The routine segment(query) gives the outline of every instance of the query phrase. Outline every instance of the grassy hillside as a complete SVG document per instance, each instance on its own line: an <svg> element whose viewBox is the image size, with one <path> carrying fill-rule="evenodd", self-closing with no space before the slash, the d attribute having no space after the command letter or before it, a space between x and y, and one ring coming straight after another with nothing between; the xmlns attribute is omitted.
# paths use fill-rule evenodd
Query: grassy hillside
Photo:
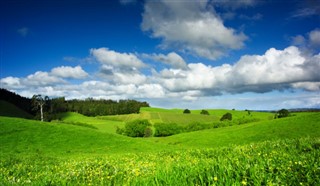
<svg viewBox="0 0 320 186"><path fill-rule="evenodd" d="M253 120L255 119L260 121L273 119L274 115L273 113L261 112L250 112L249 115L247 111L225 110L220 109L218 110L213 109L207 110L210 115L204 115L200 114L201 110L191 110L191 114L183 114L183 109L164 109L158 108L144 107L140 109L140 114L121 115L111 116L105 116L99 117L106 120L125 121L123 122L131 121L137 119L145 119L149 120L152 124L159 123L175 123L181 125L186 125L197 122L200 123L207 123L219 122L220 118L227 112L231 113L235 121L243 119L248 119Z"/></svg>
<svg viewBox="0 0 320 186"><path fill-rule="evenodd" d="M107 120L102 118L104 117L89 117L79 114L80 113L66 112L68 113L64 113L60 114L61 121L64 123L69 124L77 125L81 126L83 124L88 124L96 128L100 131L102 132L113 133L115 134L116 132L116 128L118 127L122 127L124 126L124 122L115 120Z"/></svg>
<svg viewBox="0 0 320 186"><path fill-rule="evenodd" d="M320 113L303 113L292 117L285 118L252 123L241 125L237 125L229 127L219 128L193 132L180 134L164 138L153 138L149 139L158 143L163 143L174 146L181 147L191 148L208 147L218 147L227 146L232 144L236 145L240 145L269 140L275 140L291 138L310 137L320 137Z"/></svg>
<svg viewBox="0 0 320 186"><path fill-rule="evenodd" d="M25 118L33 118L33 116L23 110L12 104L6 101L2 100L0 100L0 116L16 117Z"/></svg>
<svg viewBox="0 0 320 186"><path fill-rule="evenodd" d="M51 123L8 117L0 117L0 185L298 185L318 185L320 181L320 113L303 113L296 116L282 119L270 120L222 128L186 133L164 138L133 138L102 132L96 129L61 123ZM74 114L65 117L70 120L77 118L85 122L85 117ZM91 123L91 118L87 118Z"/></svg>
<svg viewBox="0 0 320 186"><path fill-rule="evenodd" d="M274 120L258 122L221 128L185 133L163 138L131 138L115 134L108 133L100 131L111 129L114 124L110 124L106 120L96 119L95 126L103 125L102 130L61 123L44 123L36 121L16 118L0 117L0 131L1 153L59 153L63 154L74 153L117 153L147 151L156 151L170 149L203 148L221 147L231 145L240 145L271 140L306 137L320 137L320 113L308 113L297 116ZM78 118L82 122L86 122L86 117L72 113L66 121ZM87 118L89 123L95 121L91 118Z"/></svg>
<svg viewBox="0 0 320 186"><path fill-rule="evenodd" d="M102 154L117 153L136 152L153 151L162 148L160 144L156 145L152 142L148 142L141 139L135 139L113 134L103 133L98 130L80 126L57 123L50 123L16 118L4 117L0 117L0 153L5 154L14 154L18 153L27 154L40 154L49 155L53 154L61 156L76 154L87 154L104 153Z"/></svg>

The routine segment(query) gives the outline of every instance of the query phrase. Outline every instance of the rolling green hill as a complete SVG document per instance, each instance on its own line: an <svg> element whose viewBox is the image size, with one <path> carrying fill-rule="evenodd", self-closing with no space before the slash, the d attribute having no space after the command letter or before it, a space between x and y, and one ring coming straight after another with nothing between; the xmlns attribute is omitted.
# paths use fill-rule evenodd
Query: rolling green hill
<svg viewBox="0 0 320 186"><path fill-rule="evenodd" d="M64 113L62 122L42 122L26 119L0 116L0 185L297 185L318 185L320 181L320 113L300 113L287 118L268 120L246 124L179 134L174 136L158 138L131 138L107 132L122 121L108 120L104 117L90 118L74 113ZM96 129L74 124L75 122L102 127Z"/></svg>
<svg viewBox="0 0 320 186"><path fill-rule="evenodd" d="M33 116L21 109L16 106L15 105L3 100L0 100L0 116L16 117L23 118L33 118Z"/></svg>
<svg viewBox="0 0 320 186"><path fill-rule="evenodd" d="M250 112L250 114L246 111L227 110L219 109L208 109L209 115L204 115L200 114L201 110L191 110L191 114L183 114L183 109L164 109L158 108L144 107L140 109L140 114L119 115L113 116L101 116L100 118L108 120L122 121L126 122L131 121L137 119L145 119L149 120L152 124L159 123L175 123L181 125L187 125L193 123L205 123L210 124L214 122L219 122L220 118L227 112L231 113L234 121L243 120L247 119L252 120L261 121L273 119L274 115L273 113L263 112Z"/></svg>
<svg viewBox="0 0 320 186"><path fill-rule="evenodd" d="M105 131L114 130L113 127L119 122L105 120L96 118L91 118L73 113L67 113L67 119L64 121L74 121L87 122L97 126L102 125L98 130L80 126L61 123L50 123L16 118L0 117L0 126L1 132L0 139L2 146L0 147L2 153L8 152L15 153L29 152L34 153L40 152L47 153L114 153L119 152L119 153L156 150L157 151L167 149L204 148L221 147L231 145L241 145L270 140L275 140L291 138L310 137L320 137L320 113L309 113L281 119L265 121L214 129L185 133L163 138L131 138L115 134Z"/></svg>
<svg viewBox="0 0 320 186"><path fill-rule="evenodd" d="M124 126L124 122L115 120L107 120L102 118L104 117L88 117L78 113L70 112L66 112L68 113L62 113L58 116L61 118L61 122L65 123L66 124L70 124L77 125L81 126L90 125L102 132L113 133L115 134L116 132L116 128L118 127L122 127Z"/></svg>
<svg viewBox="0 0 320 186"><path fill-rule="evenodd" d="M275 140L292 138L311 137L320 137L320 113L303 113L296 116L279 119L265 121L227 127L206 130L187 133L179 134L172 136L164 138L150 138L150 140L159 143L164 143L175 146L180 147L194 148L205 147L221 147L231 145L241 145L253 143L258 142L262 142L268 140Z"/></svg>
<svg viewBox="0 0 320 186"><path fill-rule="evenodd" d="M0 153L3 154L9 153L36 154L59 155L60 156L76 154L87 154L116 153L139 152L161 149L161 145L156 145L152 142L148 142L142 139L136 139L114 134L103 133L98 130L79 126L60 123L52 123L16 118L4 117L0 117Z"/></svg>

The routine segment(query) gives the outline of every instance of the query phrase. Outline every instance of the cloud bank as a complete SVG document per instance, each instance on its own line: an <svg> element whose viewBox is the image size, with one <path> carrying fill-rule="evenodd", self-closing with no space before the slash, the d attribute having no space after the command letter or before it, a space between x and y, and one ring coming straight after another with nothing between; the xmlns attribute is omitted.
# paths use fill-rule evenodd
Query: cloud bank
<svg viewBox="0 0 320 186"><path fill-rule="evenodd" d="M91 57L96 59L99 65L96 73L90 75L80 66L73 67L67 66L62 66L54 68L49 72L45 72L39 71L26 77L6 77L1 79L1 83L3 87L23 94L30 97L34 94L43 94L51 96L64 96L70 99L91 97L95 98L116 99L128 99L161 100L165 101L172 100L179 100L183 102L193 102L199 100L205 100L211 97L222 95L227 95L249 93L264 93L276 91L297 91L301 90L309 92L319 93L320 89L320 53L312 55L305 55L302 50L295 46L290 46L282 50L271 48L261 55L243 55L234 65L226 64L215 66L207 65L203 63L187 63L182 57L175 53L163 54L153 54L147 55L156 62L160 61L169 65L169 67L157 70L147 65L137 55L129 53L121 53L104 48L90 49ZM152 73L147 75L142 72L143 69L149 69ZM73 83L74 78L81 81L78 83Z"/></svg>

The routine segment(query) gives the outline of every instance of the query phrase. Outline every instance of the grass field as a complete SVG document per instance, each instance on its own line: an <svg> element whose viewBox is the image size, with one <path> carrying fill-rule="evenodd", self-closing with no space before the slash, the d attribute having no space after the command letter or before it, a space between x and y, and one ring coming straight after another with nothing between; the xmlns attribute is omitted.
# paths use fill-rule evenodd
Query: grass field
<svg viewBox="0 0 320 186"><path fill-rule="evenodd" d="M122 127L124 126L124 122L119 120L111 120L113 119L107 120L100 117L88 117L80 114L78 113L68 112L66 113L60 114L59 118L60 117L62 118L60 122L67 124L70 124L82 126L92 126L102 132L113 133L115 134L116 132L116 128L118 127Z"/></svg>
<svg viewBox="0 0 320 186"><path fill-rule="evenodd" d="M197 122L200 123L207 123L219 122L220 118L227 112L231 113L235 121L243 119L251 119L251 120L255 119L260 121L273 119L274 115L273 113L261 112L250 112L250 116L247 111L243 111L216 109L207 110L209 113L209 115L204 115L200 114L201 110L191 110L191 114L183 114L183 109L167 109L155 108L145 107L140 109L140 114L121 115L113 116L104 116L99 118L108 120L121 121L126 122L131 121L137 119L145 119L149 120L152 124L159 123L175 123L181 125L186 125Z"/></svg>
<svg viewBox="0 0 320 186"><path fill-rule="evenodd" d="M204 117L219 120L224 113L231 112L235 119L245 117L258 117L259 121L245 124L178 134L168 137L132 138L116 134L115 127L124 125L124 122L142 118L155 121L176 120L182 123L185 116L180 109L169 110L149 108L145 108L138 114L115 116L88 117L75 113L63 113L62 120L48 123L25 119L9 117L0 117L0 185L320 185L320 113L299 113L291 117L280 119L272 119L273 114L252 112L250 116L244 111L209 110L210 116L200 115L200 111L192 111L187 117L199 118Z"/></svg>

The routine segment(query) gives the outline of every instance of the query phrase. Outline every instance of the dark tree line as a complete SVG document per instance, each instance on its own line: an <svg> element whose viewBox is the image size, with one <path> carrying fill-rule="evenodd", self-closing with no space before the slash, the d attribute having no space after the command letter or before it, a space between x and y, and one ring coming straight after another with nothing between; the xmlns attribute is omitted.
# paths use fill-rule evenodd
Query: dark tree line
<svg viewBox="0 0 320 186"><path fill-rule="evenodd" d="M23 97L17 94L2 88L0 90L0 100L3 100L8 102L14 105L28 113L32 115L35 115L35 111L33 111L31 101L31 99Z"/></svg>
<svg viewBox="0 0 320 186"><path fill-rule="evenodd" d="M65 108L67 111L76 112L80 113L87 116L111 115L125 114L138 113L141 107L149 107L149 104L146 102L141 102L134 100L121 100L117 101L111 100L105 100L103 99L97 100L90 98L83 100L73 100L65 101ZM61 106L61 103L57 105Z"/></svg>
<svg viewBox="0 0 320 186"><path fill-rule="evenodd" d="M0 99L11 103L40 119L42 114L41 113L41 108L43 114L44 120L49 121L53 119L58 119L58 113L67 112L77 112L84 115L88 116L111 115L125 114L138 113L141 107L149 107L149 104L146 102L141 102L134 100L120 100L118 101L101 99L97 100L92 98L88 98L84 100L80 100L76 99L72 100L67 100L63 97L49 99L48 97L40 95L33 96L33 99L26 98L2 88L0 91ZM43 98L43 100L40 99Z"/></svg>

